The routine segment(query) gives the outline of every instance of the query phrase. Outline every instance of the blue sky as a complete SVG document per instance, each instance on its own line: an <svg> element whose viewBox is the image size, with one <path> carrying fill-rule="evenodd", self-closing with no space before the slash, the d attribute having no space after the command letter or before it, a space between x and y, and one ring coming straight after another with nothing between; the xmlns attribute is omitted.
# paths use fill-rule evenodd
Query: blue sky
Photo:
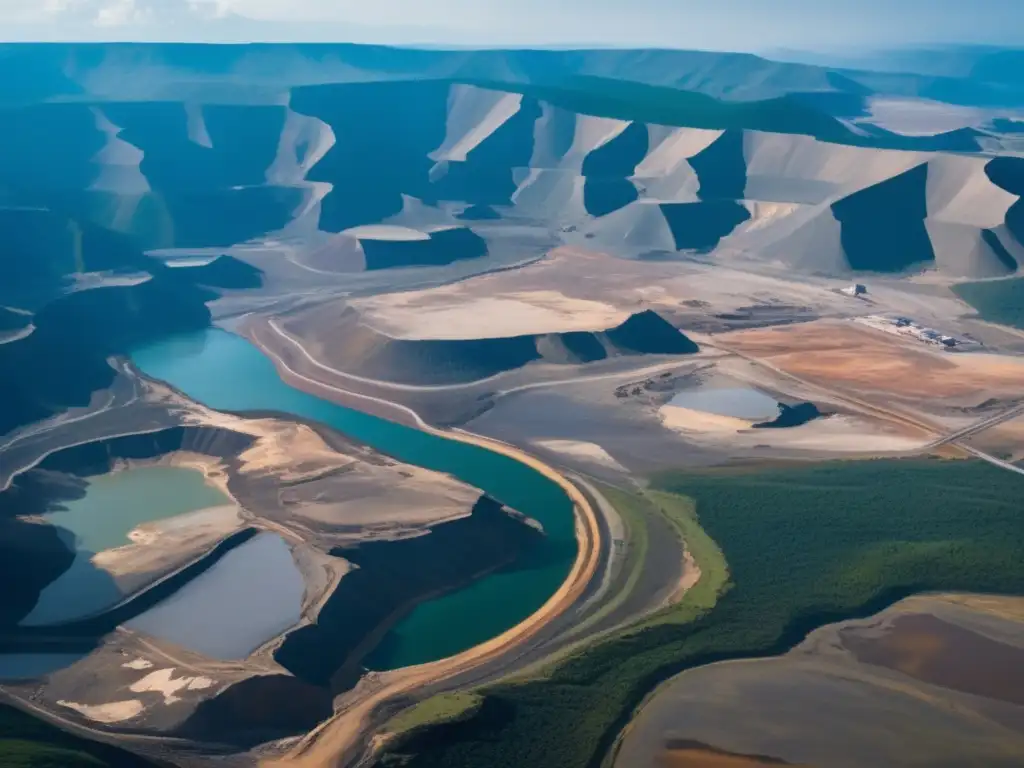
<svg viewBox="0 0 1024 768"><path fill-rule="evenodd" d="M209 41L270 40L350 40L359 42L422 43L466 45L522 45L587 44L741 50L764 50L787 47L821 50L871 48L938 43L982 43L1024 46L1024 0L0 0L0 40L72 39L172 39Z"/></svg>

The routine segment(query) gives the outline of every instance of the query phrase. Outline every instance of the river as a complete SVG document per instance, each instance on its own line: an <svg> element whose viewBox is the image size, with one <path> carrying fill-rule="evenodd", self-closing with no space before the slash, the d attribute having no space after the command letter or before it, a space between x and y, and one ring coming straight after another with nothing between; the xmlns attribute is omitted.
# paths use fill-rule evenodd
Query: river
<svg viewBox="0 0 1024 768"><path fill-rule="evenodd" d="M283 381L271 361L246 339L219 329L209 329L198 333L168 339L134 351L132 362L146 375L166 382L207 407L227 411L274 411L322 423L401 461L450 474L541 523L547 535L542 545L518 562L468 586L419 605L393 629L366 662L371 668L385 670L441 659L475 646L514 626L541 607L567 577L577 550L572 502L557 484L516 460L478 446L444 438L336 404L298 390Z"/></svg>

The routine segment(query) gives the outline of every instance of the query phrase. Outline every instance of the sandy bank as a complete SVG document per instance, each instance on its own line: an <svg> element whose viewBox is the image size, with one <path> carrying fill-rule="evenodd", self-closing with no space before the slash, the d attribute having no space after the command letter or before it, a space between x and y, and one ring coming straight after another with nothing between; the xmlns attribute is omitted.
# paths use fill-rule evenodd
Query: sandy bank
<svg viewBox="0 0 1024 768"><path fill-rule="evenodd" d="M733 417L719 415L674 405L663 405L658 412L664 426L670 429L686 434L693 432L729 434L752 428L752 422Z"/></svg>
<svg viewBox="0 0 1024 768"><path fill-rule="evenodd" d="M583 462L593 464L623 472L627 471L618 461L601 446L595 443L586 441L553 439L535 440L534 444L539 447Z"/></svg>
<svg viewBox="0 0 1024 768"><path fill-rule="evenodd" d="M161 572L210 549L244 524L237 507L231 504L203 509L170 518L140 525L128 533L130 544L96 553L92 558L92 563L117 578L144 573Z"/></svg>
<svg viewBox="0 0 1024 768"><path fill-rule="evenodd" d="M928 436L916 434L881 421L858 416L839 414L823 417L794 427L754 429L751 422L675 406L665 405L658 410L663 426L679 433L694 443L748 449L759 448L786 449L844 454L886 454L921 451L931 442Z"/></svg>
<svg viewBox="0 0 1024 768"><path fill-rule="evenodd" d="M267 509L258 515L258 524L294 538L297 527L303 535L317 529L330 546L367 539L395 538L467 516L481 492L447 474L399 462L372 449L346 440L340 433L322 434L310 424L273 418L247 418L216 412L192 403L190 419L255 437L255 442L237 456L237 471L243 480L258 483L273 477L277 500L287 509L287 517L279 517L277 526L269 522ZM277 365L282 378L301 389L304 380L293 378L287 365L265 352ZM322 530L324 525L340 528L327 533Z"/></svg>

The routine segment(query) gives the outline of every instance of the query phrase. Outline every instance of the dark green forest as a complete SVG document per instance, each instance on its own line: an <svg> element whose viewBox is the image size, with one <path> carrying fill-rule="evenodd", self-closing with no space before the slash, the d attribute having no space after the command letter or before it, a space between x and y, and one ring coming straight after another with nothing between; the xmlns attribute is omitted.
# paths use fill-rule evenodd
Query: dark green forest
<svg viewBox="0 0 1024 768"><path fill-rule="evenodd" d="M125 751L108 745L84 740L63 732L12 707L0 705L0 766L7 768L156 768L157 764Z"/></svg>
<svg viewBox="0 0 1024 768"><path fill-rule="evenodd" d="M812 628L848 617L868 615L909 594L932 589L1024 594L1024 478L981 462L929 460L878 460L862 462L832 462L808 467L662 474L651 479L654 488L694 499L700 523L724 551L733 584L709 613L685 626L667 624L621 634L565 661L545 679L489 687L477 713L467 720L427 729L401 747L411 766L461 768L484 766L582 768L598 767L643 697L665 678L692 667L724 659L776 655L796 645Z"/></svg>

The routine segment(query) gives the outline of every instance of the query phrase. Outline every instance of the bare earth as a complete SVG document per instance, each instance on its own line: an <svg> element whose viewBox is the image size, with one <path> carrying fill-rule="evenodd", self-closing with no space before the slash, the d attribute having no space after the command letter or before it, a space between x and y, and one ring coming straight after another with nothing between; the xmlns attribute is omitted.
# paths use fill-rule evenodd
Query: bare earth
<svg viewBox="0 0 1024 768"><path fill-rule="evenodd" d="M1018 394L1024 387L1024 358L979 353L957 354L934 351L924 345L899 338L853 323L820 321L789 326L739 331L716 336L724 345L743 353L766 359L786 372L812 381L827 383L863 393L882 393L911 398L973 398L979 401L989 396Z"/></svg>

